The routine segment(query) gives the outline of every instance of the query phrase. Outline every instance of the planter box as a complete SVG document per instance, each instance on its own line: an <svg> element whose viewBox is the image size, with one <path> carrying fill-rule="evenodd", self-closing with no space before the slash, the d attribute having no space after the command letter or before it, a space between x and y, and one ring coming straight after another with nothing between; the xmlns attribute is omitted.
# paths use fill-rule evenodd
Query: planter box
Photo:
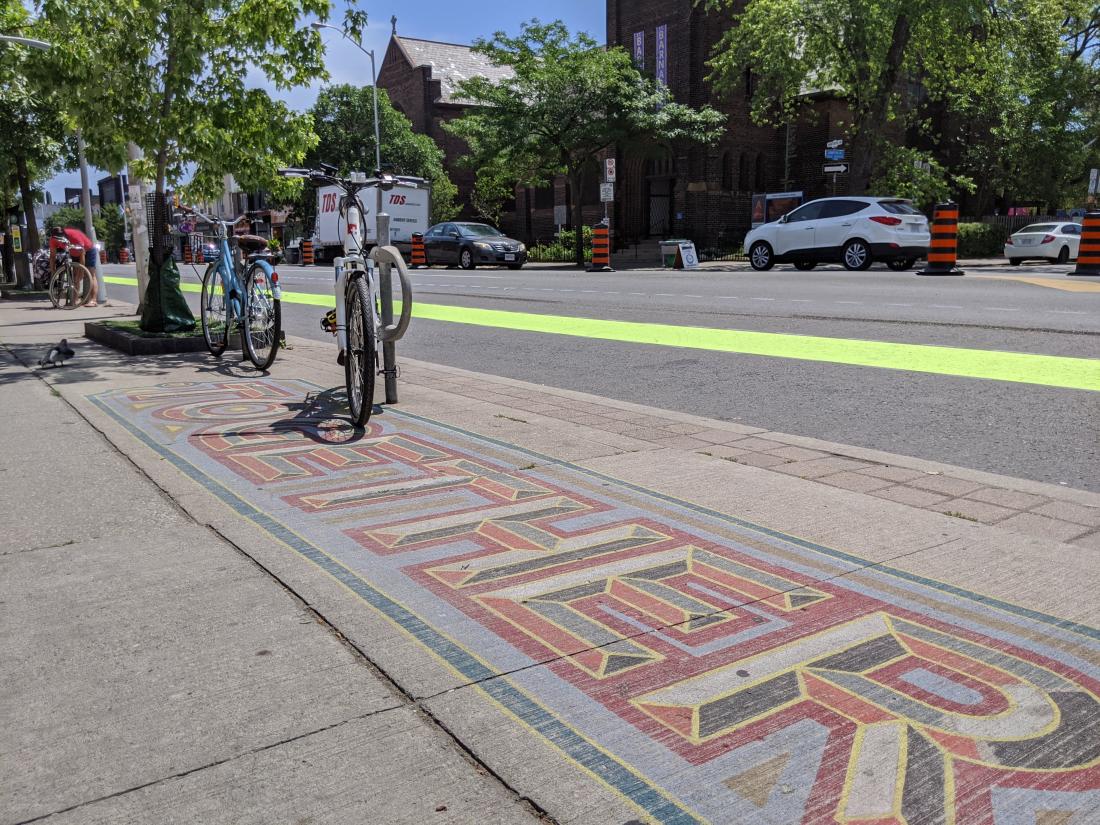
<svg viewBox="0 0 1100 825"><path fill-rule="evenodd" d="M200 331L193 335L156 337L135 334L102 322L85 322L84 337L128 355L154 355L199 352L206 352L205 341ZM229 349L240 347L239 335L232 335L229 342Z"/></svg>

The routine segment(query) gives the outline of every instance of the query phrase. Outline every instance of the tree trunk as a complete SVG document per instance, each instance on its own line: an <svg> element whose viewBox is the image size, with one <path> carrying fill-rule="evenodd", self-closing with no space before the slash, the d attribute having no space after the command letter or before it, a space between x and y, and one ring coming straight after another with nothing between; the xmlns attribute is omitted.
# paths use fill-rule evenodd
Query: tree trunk
<svg viewBox="0 0 1100 825"><path fill-rule="evenodd" d="M148 267L149 259L149 239L146 227L145 215L144 188L141 178L135 174L133 162L142 158L142 151L135 143L127 143L127 152L129 163L127 168L129 192L128 197L131 213L131 232L138 284L138 314L143 313L144 299L149 281Z"/></svg>
<svg viewBox="0 0 1100 825"><path fill-rule="evenodd" d="M853 138L850 177L851 190L853 194L863 194L870 190L872 178L877 170L882 151L890 100L900 74L901 67L911 36L911 23L908 15L901 13L896 17L889 47L884 63L869 104L860 107L855 114L856 133Z"/></svg>
<svg viewBox="0 0 1100 825"><path fill-rule="evenodd" d="M583 218L583 210L581 193L583 181L583 167L568 167L568 177L572 200L572 222L574 227L575 237L574 249L575 253L575 262L578 267L583 268L585 264L584 253Z"/></svg>
<svg viewBox="0 0 1100 825"><path fill-rule="evenodd" d="M17 155L16 160L18 184L20 189L22 202L27 228L27 251L33 255L41 246L34 210L34 203L27 163L25 156Z"/></svg>

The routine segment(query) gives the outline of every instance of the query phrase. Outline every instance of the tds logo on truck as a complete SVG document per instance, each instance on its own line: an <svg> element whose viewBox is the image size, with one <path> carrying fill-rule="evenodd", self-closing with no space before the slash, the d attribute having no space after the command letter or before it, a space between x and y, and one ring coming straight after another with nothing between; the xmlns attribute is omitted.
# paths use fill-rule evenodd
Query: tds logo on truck
<svg viewBox="0 0 1100 825"><path fill-rule="evenodd" d="M427 232L430 222L431 191L429 183L424 179L401 176L397 179L393 190L387 190L382 197L383 210L390 215L391 241L400 248L408 246L413 232ZM335 186L318 187L316 221L312 237L316 261L328 261L342 254L345 228L340 217L340 201L344 193ZM360 192L363 219L360 225L364 245L369 248L375 244L376 226L375 216L378 203L376 187L371 187Z"/></svg>

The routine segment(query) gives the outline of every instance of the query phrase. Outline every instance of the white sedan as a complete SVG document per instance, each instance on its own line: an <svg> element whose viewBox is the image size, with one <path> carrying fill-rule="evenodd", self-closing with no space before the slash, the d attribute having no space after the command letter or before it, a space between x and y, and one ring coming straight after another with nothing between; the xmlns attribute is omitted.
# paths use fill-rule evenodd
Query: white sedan
<svg viewBox="0 0 1100 825"><path fill-rule="evenodd" d="M1081 235L1081 225L1076 223L1042 223L1027 226L1013 234L1005 243L1004 253L1012 266L1020 265L1025 259L1042 259L1061 264L1077 258Z"/></svg>

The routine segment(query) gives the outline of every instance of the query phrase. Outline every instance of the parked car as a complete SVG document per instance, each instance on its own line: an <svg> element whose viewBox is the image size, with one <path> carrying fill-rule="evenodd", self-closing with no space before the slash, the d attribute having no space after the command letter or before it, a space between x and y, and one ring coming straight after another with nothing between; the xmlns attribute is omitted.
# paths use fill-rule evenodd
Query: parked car
<svg viewBox="0 0 1100 825"><path fill-rule="evenodd" d="M516 240L505 236L497 229L484 223L448 222L432 226L424 236L425 250L428 264L457 265L463 269L471 269L480 264L503 265L511 269L520 269L527 260L526 245Z"/></svg>
<svg viewBox="0 0 1100 825"><path fill-rule="evenodd" d="M899 198L851 196L819 199L806 203L775 221L752 229L745 238L744 249L754 270L766 271L778 263L793 263L798 270L811 271L818 263L839 262L848 270L866 270L876 261L882 261L895 271L905 270L927 254L931 239L928 220L910 201Z"/></svg>
<svg viewBox="0 0 1100 825"><path fill-rule="evenodd" d="M1077 259L1081 235L1081 226L1076 223L1041 223L1027 226L1016 232L1007 239L1004 249L1004 253L1011 265L1017 266L1029 259L1043 259L1060 264L1065 264L1071 259Z"/></svg>

